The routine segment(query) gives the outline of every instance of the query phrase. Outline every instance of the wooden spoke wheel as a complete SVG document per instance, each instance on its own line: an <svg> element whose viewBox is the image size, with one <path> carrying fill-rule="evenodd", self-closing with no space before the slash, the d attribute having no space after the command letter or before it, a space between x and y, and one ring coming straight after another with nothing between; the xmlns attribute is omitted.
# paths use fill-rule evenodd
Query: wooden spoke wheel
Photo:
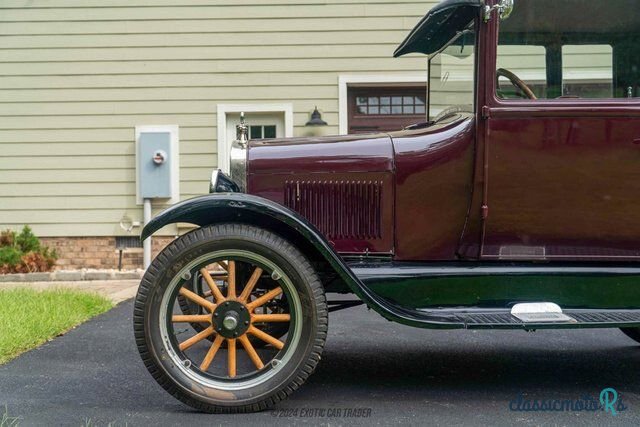
<svg viewBox="0 0 640 427"><path fill-rule="evenodd" d="M191 280L186 280L183 286L186 290L190 291L206 299L212 300L213 292L210 286L216 286L223 295L227 293L229 276L227 270L229 263L228 259L204 267L194 274ZM193 319L197 321L183 320L187 323L198 333L205 329L211 324L210 320L203 323L203 315L207 312L206 308L191 299L179 294L177 299L181 313L188 317L178 317L185 319ZM283 315L289 313L287 299L280 296L257 308L255 312L261 315L268 314L279 314ZM274 322L266 320L251 322L259 329L276 338L280 338L288 332L288 322ZM273 279L267 275L262 274L257 283L253 283L253 289L248 294L248 302L257 297L261 291L265 292L278 286ZM253 278L250 264L238 263L235 267L234 283L250 283ZM248 338L252 346L260 348L268 344L250 333ZM215 340L215 333L205 338L211 341ZM222 347L226 348L226 342L222 342Z"/></svg>
<svg viewBox="0 0 640 427"><path fill-rule="evenodd" d="M278 350L282 350L286 346L284 342L264 331L264 324L275 323L284 324L287 334L291 320L291 314L276 314L266 313L268 304L284 295L282 287L277 286L270 290L261 293L256 286L265 272L261 266L253 266L253 272L247 282L241 285L237 280L237 267L241 265L248 266L252 263L238 259L227 259L214 262L225 270L223 275L212 274L210 266L198 268L199 275L206 283L209 289L200 295L192 290L191 273L183 274L187 279L178 290L178 295L200 307L200 314L172 314L171 323L186 323L199 325L194 334L178 343L178 347L183 353L207 338L212 339L212 343L205 343L209 347L198 367L203 371L208 371L220 349L225 345L227 349L227 377L232 378L237 377L238 357L238 342L258 371L266 366L249 338L251 336ZM220 288L220 280L226 283L224 295ZM277 278L279 273L273 271L271 275Z"/></svg>
<svg viewBox="0 0 640 427"><path fill-rule="evenodd" d="M299 251L283 239L264 230L242 225L219 225L198 229L174 241L155 259L143 278L136 302L134 321L137 343L146 366L160 384L172 394L192 406L209 412L241 412L265 409L283 398L302 384L318 361L326 337L327 309L320 281L310 264Z"/></svg>

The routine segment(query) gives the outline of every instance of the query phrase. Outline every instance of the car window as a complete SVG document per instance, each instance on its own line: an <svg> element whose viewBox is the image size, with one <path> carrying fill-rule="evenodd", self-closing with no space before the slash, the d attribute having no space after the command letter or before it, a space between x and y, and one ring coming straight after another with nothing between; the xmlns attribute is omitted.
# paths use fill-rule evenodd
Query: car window
<svg viewBox="0 0 640 427"><path fill-rule="evenodd" d="M513 70L531 88L538 98L545 98L547 89L546 62L546 52L544 46L526 45L498 45L497 69ZM498 93L501 98L524 98L522 91L512 84L509 79L503 76L497 77L498 87Z"/></svg>
<svg viewBox="0 0 640 427"><path fill-rule="evenodd" d="M613 48L609 45L564 45L562 51L563 97L597 98L613 98Z"/></svg>
<svg viewBox="0 0 640 427"><path fill-rule="evenodd" d="M473 112L475 107L476 49L476 40L474 31L468 31L459 37L455 43L451 45L429 60L428 109L429 119L434 119L448 112Z"/></svg>
<svg viewBox="0 0 640 427"><path fill-rule="evenodd" d="M628 13L637 9L637 4L631 0L609 0L605 3L600 0L569 0L560 2L553 0L515 0L514 12L505 20L499 23L499 32L496 69L496 95L503 99L527 99L532 101L542 99L584 98L591 99L634 98L640 96L640 39L640 13Z"/></svg>

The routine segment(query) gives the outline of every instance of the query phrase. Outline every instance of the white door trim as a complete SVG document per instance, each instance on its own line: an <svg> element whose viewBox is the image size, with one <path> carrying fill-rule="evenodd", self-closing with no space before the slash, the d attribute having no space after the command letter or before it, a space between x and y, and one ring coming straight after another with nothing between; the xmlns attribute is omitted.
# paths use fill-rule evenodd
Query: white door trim
<svg viewBox="0 0 640 427"><path fill-rule="evenodd" d="M351 74L339 75L339 133L343 135L348 133L348 103L347 90L349 84L370 83L422 83L427 84L428 80L427 71L418 73L404 73L400 74L396 73L360 74Z"/></svg>
<svg viewBox="0 0 640 427"><path fill-rule="evenodd" d="M217 104L217 148L218 168L227 174L229 171L229 162L230 146L227 141L227 114L230 113L284 113L284 133L285 137L293 137L293 105L290 103L267 103L265 104Z"/></svg>

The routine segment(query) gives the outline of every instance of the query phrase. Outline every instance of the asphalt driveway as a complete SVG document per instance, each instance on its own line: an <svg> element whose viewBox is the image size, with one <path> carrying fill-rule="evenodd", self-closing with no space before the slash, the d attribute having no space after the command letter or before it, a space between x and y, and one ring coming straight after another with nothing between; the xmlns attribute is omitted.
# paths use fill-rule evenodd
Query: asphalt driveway
<svg viewBox="0 0 640 427"><path fill-rule="evenodd" d="M6 404L8 415L21 417L20 425L130 425L138 425L301 424L305 423L331 425L361 424L462 425L545 425L603 424L640 425L640 347L617 330L540 331L533 333L514 331L430 331L410 328L388 322L362 307L331 313L329 336L322 362L308 383L274 411L248 415L222 416L197 413L175 400L155 384L138 357L131 328L132 302L128 301L59 338L0 367L0 418ZM616 416L602 411L535 412L518 410L518 395L524 400L583 400L588 395L598 400L601 389L614 387L627 408Z"/></svg>

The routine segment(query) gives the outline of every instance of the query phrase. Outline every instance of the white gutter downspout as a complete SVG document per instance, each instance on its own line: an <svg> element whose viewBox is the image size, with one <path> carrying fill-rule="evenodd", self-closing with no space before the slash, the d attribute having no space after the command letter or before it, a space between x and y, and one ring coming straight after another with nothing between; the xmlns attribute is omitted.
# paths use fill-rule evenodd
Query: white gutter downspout
<svg viewBox="0 0 640 427"><path fill-rule="evenodd" d="M151 262L151 255L152 241L150 235L143 243L143 263L145 271L149 266ZM145 227L151 220L152 212L151 203L151 199L146 198L143 202L143 221Z"/></svg>

